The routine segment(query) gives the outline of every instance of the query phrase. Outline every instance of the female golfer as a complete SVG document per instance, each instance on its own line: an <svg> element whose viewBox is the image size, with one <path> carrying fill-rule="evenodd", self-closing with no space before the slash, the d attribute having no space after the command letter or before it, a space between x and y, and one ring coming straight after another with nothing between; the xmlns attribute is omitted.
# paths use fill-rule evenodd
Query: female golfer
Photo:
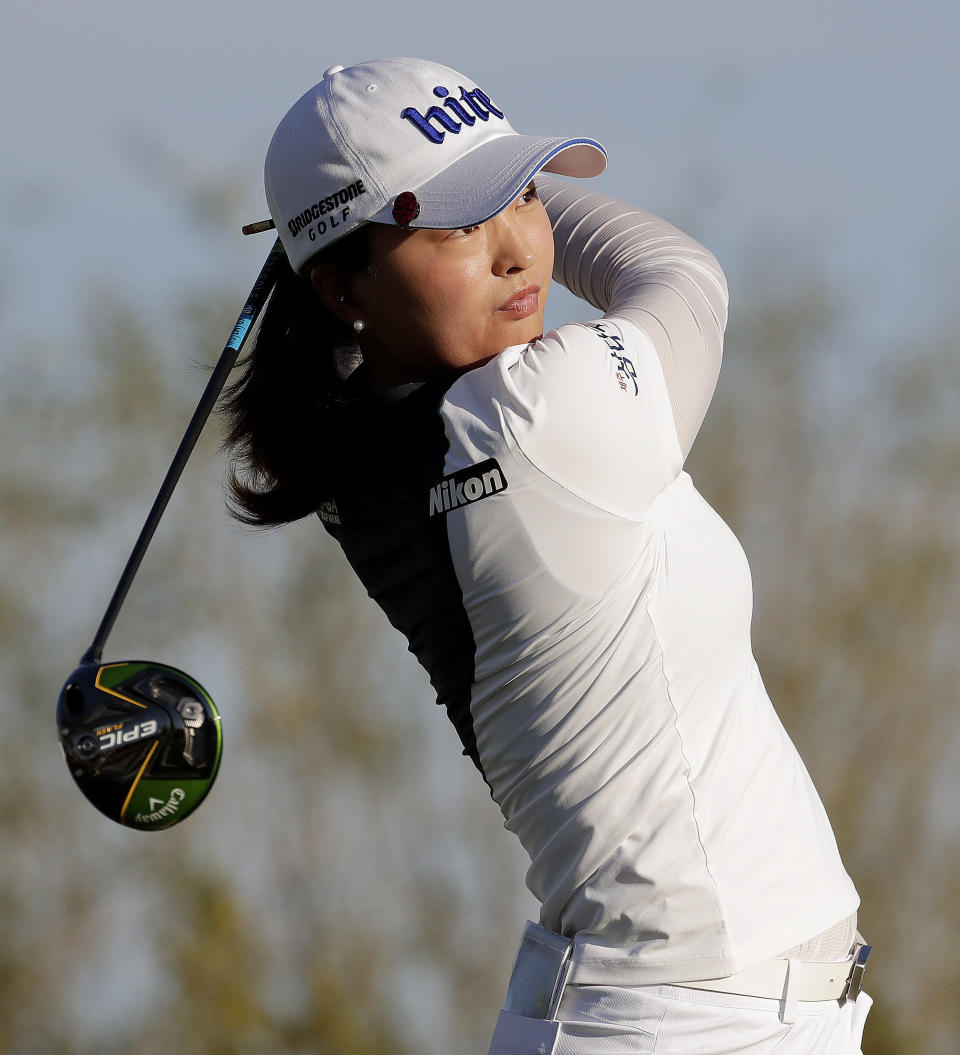
<svg viewBox="0 0 960 1055"><path fill-rule="evenodd" d="M866 949L855 935L858 901L817 793L768 699L750 649L751 581L743 550L682 469L717 382L726 312L726 283L712 255L673 227L646 213L542 173L589 178L605 168L604 150L593 140L521 136L512 130L499 99L452 69L409 58L332 68L283 118L270 145L265 170L267 202L291 267L278 282L253 352L229 402L235 514L252 524L278 524L316 513L428 674L471 759L531 860L527 883L542 905L540 924L526 927L490 1053L727 1053L849 1055L857 1051L869 998L858 990ZM598 319L542 333L551 276L595 306Z"/></svg>

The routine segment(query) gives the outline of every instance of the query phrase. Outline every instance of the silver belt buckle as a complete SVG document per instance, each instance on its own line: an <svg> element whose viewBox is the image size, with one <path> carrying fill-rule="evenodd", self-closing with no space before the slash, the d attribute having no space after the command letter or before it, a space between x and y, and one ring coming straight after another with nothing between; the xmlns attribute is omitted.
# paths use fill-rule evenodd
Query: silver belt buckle
<svg viewBox="0 0 960 1055"><path fill-rule="evenodd" d="M859 943L854 948L854 959L845 988L840 998L840 1002L855 1001L861 992L867 960L872 948L869 944Z"/></svg>

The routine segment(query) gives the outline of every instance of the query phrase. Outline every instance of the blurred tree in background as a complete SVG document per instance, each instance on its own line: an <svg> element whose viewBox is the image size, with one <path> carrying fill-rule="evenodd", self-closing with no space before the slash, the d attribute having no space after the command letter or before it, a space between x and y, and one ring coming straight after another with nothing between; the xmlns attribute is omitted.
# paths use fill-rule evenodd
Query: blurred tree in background
<svg viewBox="0 0 960 1055"><path fill-rule="evenodd" d="M0 1055L227 1055L475 1054L486 1050L522 920L535 910L521 887L525 861L431 696L428 683L315 520L265 534L242 529L225 518L212 428L192 459L107 647L106 659L156 659L187 669L211 691L223 714L225 753L219 782L198 815L168 833L142 834L110 825L76 791L56 748L53 709L60 686L90 640L207 374L196 349L219 351L240 303L213 289L165 314L185 321L171 332L150 327L144 311L111 294L96 299L70 350L44 344L42 319L35 338L7 348L0 378L0 647L5 735L0 743ZM742 538L756 579L755 646L768 688L825 799L846 862L863 896L862 927L877 949L866 977L877 1002L867 1027L867 1055L956 1052L960 971L950 936L958 915L960 726L952 714L958 685L958 363L956 334L927 331L908 349L858 347L827 284L797 270L775 286L748 274L736 291L721 386L689 466L697 484Z"/></svg>

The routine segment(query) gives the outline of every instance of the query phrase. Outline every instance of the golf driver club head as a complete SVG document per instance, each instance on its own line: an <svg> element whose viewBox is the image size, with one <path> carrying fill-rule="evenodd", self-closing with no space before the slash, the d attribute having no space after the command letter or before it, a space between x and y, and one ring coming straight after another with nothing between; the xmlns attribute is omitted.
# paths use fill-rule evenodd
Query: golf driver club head
<svg viewBox="0 0 960 1055"><path fill-rule="evenodd" d="M212 785L218 771L222 744L220 717L210 695L190 675L164 664L142 661L127 661L112 663L83 663L74 670L59 693L57 719L61 746L73 779L89 801L106 816L125 826L142 830L159 830L180 822L200 805Z"/></svg>

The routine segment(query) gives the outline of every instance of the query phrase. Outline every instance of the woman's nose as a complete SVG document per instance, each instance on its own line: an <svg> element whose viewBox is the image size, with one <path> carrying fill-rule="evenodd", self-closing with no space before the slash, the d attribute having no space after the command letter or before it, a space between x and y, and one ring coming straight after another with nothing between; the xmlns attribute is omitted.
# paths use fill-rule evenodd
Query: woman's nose
<svg viewBox="0 0 960 1055"><path fill-rule="evenodd" d="M499 275L515 274L524 271L533 264L535 257L531 239L523 228L523 224L516 219L498 216L487 222L491 225L491 233L495 241L493 260L494 272Z"/></svg>

